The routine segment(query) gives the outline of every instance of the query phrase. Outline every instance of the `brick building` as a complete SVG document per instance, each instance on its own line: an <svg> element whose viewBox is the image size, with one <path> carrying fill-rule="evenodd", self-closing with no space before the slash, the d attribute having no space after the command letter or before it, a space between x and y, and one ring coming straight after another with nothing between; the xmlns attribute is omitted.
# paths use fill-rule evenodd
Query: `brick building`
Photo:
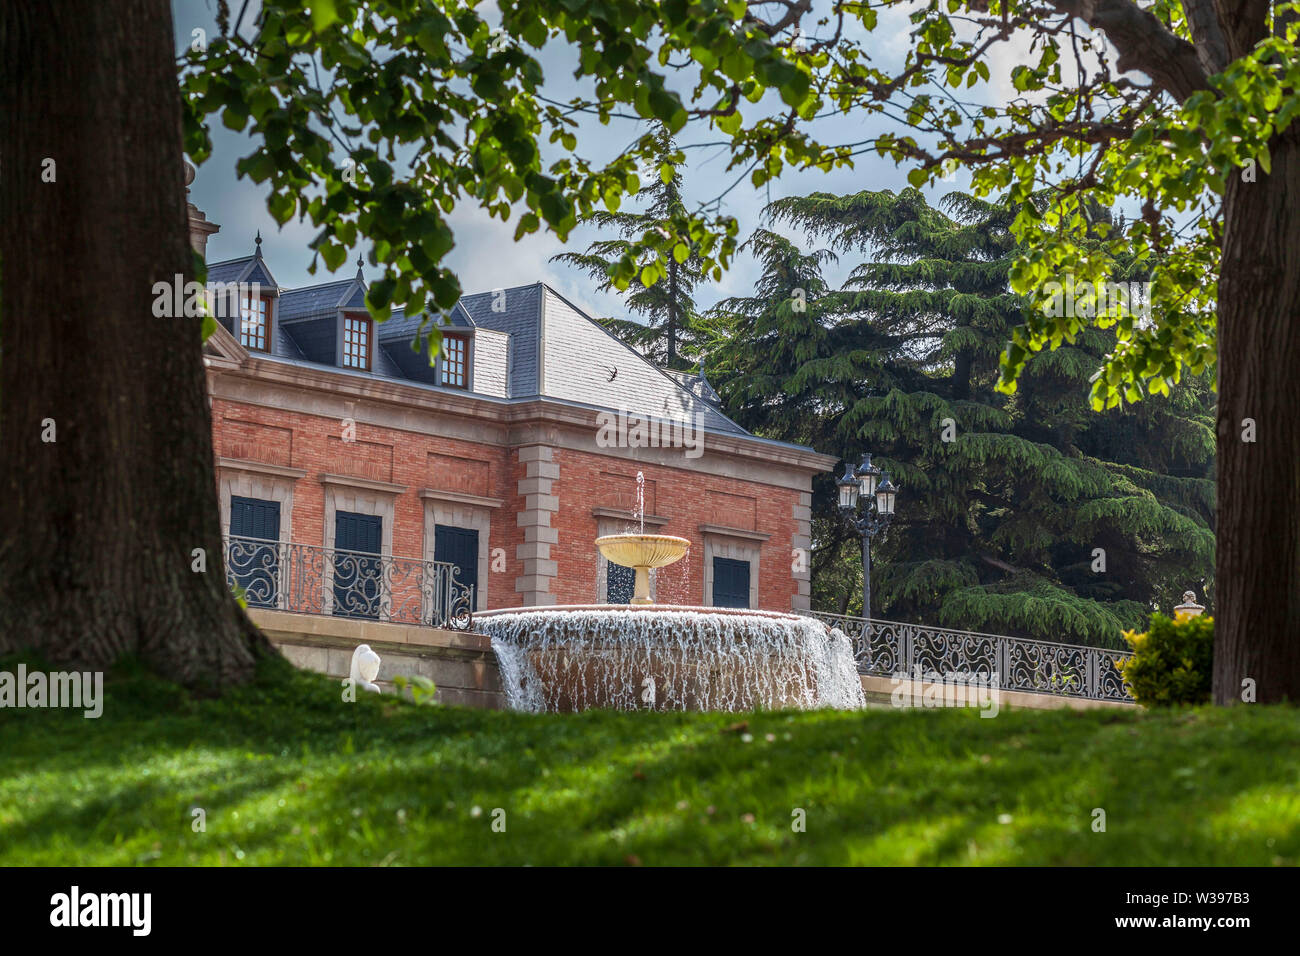
<svg viewBox="0 0 1300 956"><path fill-rule="evenodd" d="M428 620L432 570L447 568L478 610L531 605L626 602L631 574L607 564L592 544L597 536L637 528L638 472L643 476L644 529L687 537L693 545L686 559L654 575L653 595L666 603L789 610L808 607L809 575L799 553L810 546L810 492L812 476L836 462L807 448L756 438L727 418L704 377L657 368L544 283L467 295L440 322L443 351L432 367L419 343L419 318L398 312L381 324L366 315L364 275L299 289L280 288L257 240L252 255L209 265L208 282L240 289L237 307L205 345L223 533L251 603L270 608L380 618L375 599L388 595L381 617L397 622L399 604ZM201 254L216 227L190 206L192 238ZM343 579L352 579L362 604L353 606Z"/></svg>

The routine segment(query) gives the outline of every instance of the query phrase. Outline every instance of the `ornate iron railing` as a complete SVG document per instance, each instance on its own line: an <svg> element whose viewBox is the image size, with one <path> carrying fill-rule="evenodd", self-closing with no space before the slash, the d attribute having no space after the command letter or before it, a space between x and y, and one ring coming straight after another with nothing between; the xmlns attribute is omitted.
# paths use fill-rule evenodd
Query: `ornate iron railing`
<svg viewBox="0 0 1300 956"><path fill-rule="evenodd" d="M475 589L458 580L459 568L450 563L340 550L244 537L224 537L225 569L230 586L240 589L249 606L312 614L328 615L465 630L471 629Z"/></svg>
<svg viewBox="0 0 1300 956"><path fill-rule="evenodd" d="M965 674L991 680L993 673L998 675L997 687L1001 690L1133 703L1116 664L1131 655L1124 651L881 620L810 611L808 615L844 632L852 640L859 672L879 676L913 676L918 668L924 679L935 674Z"/></svg>

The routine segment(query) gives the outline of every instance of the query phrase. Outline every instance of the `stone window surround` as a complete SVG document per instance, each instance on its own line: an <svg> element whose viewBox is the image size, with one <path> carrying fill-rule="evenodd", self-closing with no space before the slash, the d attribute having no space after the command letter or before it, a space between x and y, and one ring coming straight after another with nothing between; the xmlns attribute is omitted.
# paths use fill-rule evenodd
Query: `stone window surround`
<svg viewBox="0 0 1300 956"><path fill-rule="evenodd" d="M292 541L292 519L294 490L297 480L308 474L305 470L273 465L254 461L217 457L215 461L219 484L219 519L223 538L230 534L232 496L279 502L280 508L279 542L285 543ZM287 595L283 588L277 588L277 605L284 607ZM224 568L226 558L223 547L222 563Z"/></svg>
<svg viewBox="0 0 1300 956"><path fill-rule="evenodd" d="M230 535L231 497L238 496L279 502L281 506L280 523L280 542L292 541L292 520L294 489L297 481L308 473L304 470L245 460L218 457L215 462L219 480L220 522L222 536Z"/></svg>
<svg viewBox="0 0 1300 956"><path fill-rule="evenodd" d="M598 537L629 532L628 525L638 523L641 519L635 516L633 512L620 509L598 507L592 509L592 515L596 520ZM609 561L596 548L597 560L595 604L606 604L608 595L607 587ZM649 533L656 533L671 520L665 516L645 515L644 523ZM651 569L649 576L651 601L656 599L658 569Z"/></svg>
<svg viewBox="0 0 1300 956"><path fill-rule="evenodd" d="M320 475L320 481L324 485L323 546L330 551L335 545L336 515L338 511L380 516L382 520L381 555L391 556L396 497L406 491L406 486L357 477L324 473Z"/></svg>
<svg viewBox="0 0 1300 956"><path fill-rule="evenodd" d="M407 489L403 486L352 476L323 473L318 477L324 487L323 528L323 546L329 554L335 547L336 513L340 511L379 516L381 520L381 556L392 556L392 542L396 497ZM333 595L333 561L325 560L322 567L323 610L326 615L332 613Z"/></svg>
<svg viewBox="0 0 1300 956"><path fill-rule="evenodd" d="M438 525L478 530L477 585L474 610L481 611L489 609L488 601L491 551L490 545L491 513L505 502L501 499L427 489L419 490L418 495L423 501L424 522L423 553L424 560L435 560L436 529Z"/></svg>
<svg viewBox="0 0 1300 956"><path fill-rule="evenodd" d="M759 609L760 556L762 544L770 538L769 534L702 523L699 528L703 544L703 602L705 606L714 606L713 585L713 558L719 557L748 562L750 567L750 584L749 609Z"/></svg>

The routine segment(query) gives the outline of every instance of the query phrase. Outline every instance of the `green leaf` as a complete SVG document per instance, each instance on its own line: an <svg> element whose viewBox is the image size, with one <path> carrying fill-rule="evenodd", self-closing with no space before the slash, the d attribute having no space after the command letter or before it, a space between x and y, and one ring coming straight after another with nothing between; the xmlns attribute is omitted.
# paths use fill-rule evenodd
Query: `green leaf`
<svg viewBox="0 0 1300 956"><path fill-rule="evenodd" d="M268 210L279 224L284 224L292 217L296 203L292 197L284 193L277 192L272 194L268 199Z"/></svg>
<svg viewBox="0 0 1300 956"><path fill-rule="evenodd" d="M319 34L339 19L334 0L312 0L311 13L313 29Z"/></svg>
<svg viewBox="0 0 1300 956"><path fill-rule="evenodd" d="M347 250L341 245L336 242L326 242L320 247L319 251L328 269L332 272L342 266L347 257Z"/></svg>
<svg viewBox="0 0 1300 956"><path fill-rule="evenodd" d="M716 117L714 121L719 130L729 135L733 135L740 129L742 122L742 117L738 110L729 114Z"/></svg>

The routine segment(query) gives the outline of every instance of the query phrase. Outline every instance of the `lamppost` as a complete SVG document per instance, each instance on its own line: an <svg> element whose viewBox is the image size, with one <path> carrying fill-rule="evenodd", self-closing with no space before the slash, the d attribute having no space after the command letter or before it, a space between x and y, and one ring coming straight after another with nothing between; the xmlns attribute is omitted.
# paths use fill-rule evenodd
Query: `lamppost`
<svg viewBox="0 0 1300 956"><path fill-rule="evenodd" d="M839 508L862 538L863 588L863 616L870 620L870 539L886 528L894 515L898 488L891 482L887 472L882 474L871 462L871 454L864 454L862 462L856 470L847 462L845 473L837 482L839 493ZM859 501L866 502L862 518L854 517Z"/></svg>

